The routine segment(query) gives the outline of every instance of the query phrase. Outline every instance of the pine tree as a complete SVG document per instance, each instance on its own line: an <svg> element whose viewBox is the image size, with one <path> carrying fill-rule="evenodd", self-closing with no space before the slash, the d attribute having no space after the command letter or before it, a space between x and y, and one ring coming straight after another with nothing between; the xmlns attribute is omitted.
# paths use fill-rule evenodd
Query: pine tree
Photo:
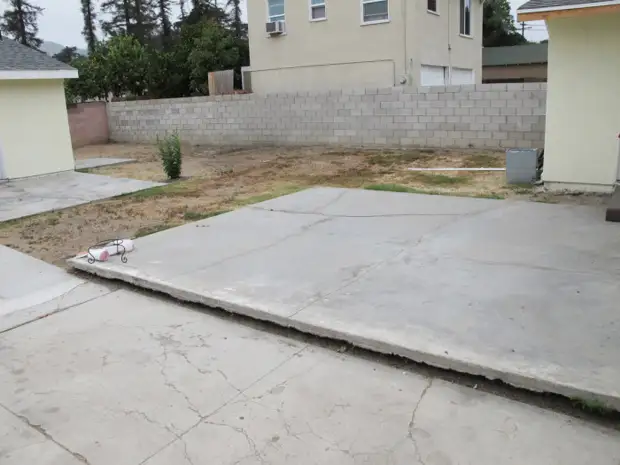
<svg viewBox="0 0 620 465"><path fill-rule="evenodd" d="M153 0L105 0L101 6L102 11L108 15L109 20L101 22L102 29L108 36L125 35L132 35L138 39L142 44L146 43L151 37L156 26L156 14L153 5Z"/></svg>
<svg viewBox="0 0 620 465"><path fill-rule="evenodd" d="M186 18L185 1L187 0L179 0L179 3L181 20L183 20Z"/></svg>
<svg viewBox="0 0 620 465"><path fill-rule="evenodd" d="M133 15L134 23L131 34L135 36L141 44L144 44L152 37L157 25L157 13L156 13L153 0L134 0L133 5Z"/></svg>
<svg viewBox="0 0 620 465"><path fill-rule="evenodd" d="M37 22L39 14L43 13L43 8L33 5L26 0L8 0L9 7L0 18L0 30L15 40L29 47L36 49L42 44L42 40L37 37L38 31L38 27Z"/></svg>
<svg viewBox="0 0 620 465"><path fill-rule="evenodd" d="M83 29L82 34L87 43L89 53L93 53L96 46L97 41L96 32L96 24L95 26L96 14L94 8L93 0L81 0L81 8L83 16L84 25Z"/></svg>
<svg viewBox="0 0 620 465"><path fill-rule="evenodd" d="M100 23L103 31L106 35L111 36L130 34L132 27L132 6L130 0L105 0L101 5L101 11L108 15L109 19Z"/></svg>
<svg viewBox="0 0 620 465"><path fill-rule="evenodd" d="M240 0L227 0L227 7L231 8L232 21L232 25L234 32L234 37L238 40L243 38L243 34L244 24L242 20L242 14L241 9Z"/></svg>
<svg viewBox="0 0 620 465"><path fill-rule="evenodd" d="M166 47L170 44L172 33L172 29L170 19L170 8L171 10L170 0L157 0L158 4L158 14L159 24L161 28L162 38L164 47Z"/></svg>

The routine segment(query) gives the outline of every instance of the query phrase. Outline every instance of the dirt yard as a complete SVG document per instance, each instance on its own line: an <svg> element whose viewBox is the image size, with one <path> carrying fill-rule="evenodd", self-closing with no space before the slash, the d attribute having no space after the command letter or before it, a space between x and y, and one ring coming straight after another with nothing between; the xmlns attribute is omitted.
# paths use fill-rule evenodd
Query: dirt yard
<svg viewBox="0 0 620 465"><path fill-rule="evenodd" d="M14 248L56 265L64 266L65 260L101 240L118 237L137 237L218 214L242 206L317 185L362 188L393 191L495 198L514 198L553 202L601 203L601 198L588 196L555 196L535 192L528 186L505 186L505 172L411 172L407 167L504 167L504 152L481 151L404 150L400 151L321 148L285 148L281 147L224 149L184 147L183 178L165 186L55 212L46 213L0 224L0 243ZM134 163L89 170L95 174L155 181L165 181L155 146L110 144L78 149L75 154L78 159L97 157L134 158Z"/></svg>

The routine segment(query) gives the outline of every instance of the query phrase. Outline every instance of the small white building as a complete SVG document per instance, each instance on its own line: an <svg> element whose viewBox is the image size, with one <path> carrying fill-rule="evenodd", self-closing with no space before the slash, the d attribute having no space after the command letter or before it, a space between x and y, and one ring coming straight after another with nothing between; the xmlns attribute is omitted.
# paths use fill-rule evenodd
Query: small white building
<svg viewBox="0 0 620 465"><path fill-rule="evenodd" d="M611 192L620 176L620 146L618 137L620 132L620 0L531 0L518 9L518 21L545 20L549 34L547 103L546 108L545 160L542 177L547 187L562 189Z"/></svg>
<svg viewBox="0 0 620 465"><path fill-rule="evenodd" d="M252 90L260 94L282 92L335 90L350 88L461 84L481 83L483 4L480 0L254 0L247 1Z"/></svg>
<svg viewBox="0 0 620 465"><path fill-rule="evenodd" d="M64 79L74 78L78 76L77 70L40 52L8 39L0 39L0 180L13 179L65 171L74 169L74 160L69 129L64 89Z"/></svg>

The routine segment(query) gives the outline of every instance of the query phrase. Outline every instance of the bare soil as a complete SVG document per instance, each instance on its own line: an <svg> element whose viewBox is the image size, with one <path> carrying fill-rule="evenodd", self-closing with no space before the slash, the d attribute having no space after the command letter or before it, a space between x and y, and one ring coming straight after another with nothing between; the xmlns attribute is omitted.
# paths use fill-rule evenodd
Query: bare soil
<svg viewBox="0 0 620 465"><path fill-rule="evenodd" d="M184 146L182 179L161 187L58 211L0 223L0 243L14 248L56 265L65 266L65 260L95 243L109 238L141 236L281 195L317 185L360 188L369 187L384 190L406 189L422 193L531 200L557 203L561 202L595 204L603 202L602 197L553 195L537 191L528 186L506 186L504 172L410 172L407 167L504 167L504 152L465 150L368 150L356 149L268 147L228 149ZM135 163L93 169L88 172L103 175L157 181L165 180L155 146L110 144L77 149L75 153L77 159L100 157L133 158Z"/></svg>

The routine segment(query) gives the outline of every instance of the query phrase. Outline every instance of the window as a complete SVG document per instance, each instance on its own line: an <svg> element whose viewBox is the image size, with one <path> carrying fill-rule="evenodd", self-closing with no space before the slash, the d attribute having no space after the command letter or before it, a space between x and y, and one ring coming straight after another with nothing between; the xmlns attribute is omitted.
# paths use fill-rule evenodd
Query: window
<svg viewBox="0 0 620 465"><path fill-rule="evenodd" d="M437 13L437 0L427 0L427 10L432 12Z"/></svg>
<svg viewBox="0 0 620 465"><path fill-rule="evenodd" d="M322 20L326 19L326 0L310 0L310 20L313 21Z"/></svg>
<svg viewBox="0 0 620 465"><path fill-rule="evenodd" d="M388 9L388 0L362 0L362 23L384 22L389 20Z"/></svg>
<svg viewBox="0 0 620 465"><path fill-rule="evenodd" d="M268 18L269 22L281 21L285 21L284 0L267 0L268 6Z"/></svg>
<svg viewBox="0 0 620 465"><path fill-rule="evenodd" d="M460 0L460 34L468 36L471 36L471 0Z"/></svg>

